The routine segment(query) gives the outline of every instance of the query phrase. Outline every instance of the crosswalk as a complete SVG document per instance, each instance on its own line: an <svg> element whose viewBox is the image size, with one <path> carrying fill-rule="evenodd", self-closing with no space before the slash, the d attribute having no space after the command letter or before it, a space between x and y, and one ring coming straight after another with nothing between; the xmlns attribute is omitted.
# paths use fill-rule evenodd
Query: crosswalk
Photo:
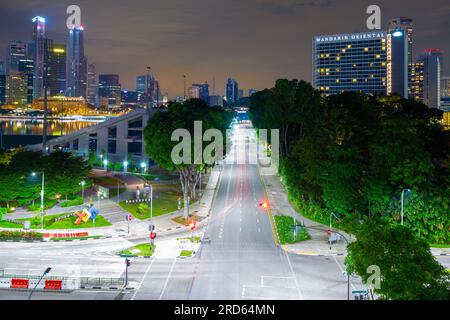
<svg viewBox="0 0 450 320"><path fill-rule="evenodd" d="M100 203L99 210L101 215L105 218L111 223L114 223L124 221L126 217L129 213L121 207L116 203L110 200L104 200Z"/></svg>

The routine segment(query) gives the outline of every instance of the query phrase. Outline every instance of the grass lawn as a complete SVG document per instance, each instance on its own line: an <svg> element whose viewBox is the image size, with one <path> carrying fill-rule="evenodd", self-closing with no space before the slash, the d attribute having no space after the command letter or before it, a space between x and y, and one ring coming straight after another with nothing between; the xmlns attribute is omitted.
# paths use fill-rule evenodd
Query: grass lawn
<svg viewBox="0 0 450 320"><path fill-rule="evenodd" d="M274 216L275 224L278 232L279 238L281 244L290 244L308 240L311 238L307 230L298 228L297 231L296 239L294 239L293 228L293 221L292 217L284 216Z"/></svg>
<svg viewBox="0 0 450 320"><path fill-rule="evenodd" d="M92 220L89 220L86 224L75 225L76 217L72 217L59 221L55 222L53 221L55 218L67 215L67 213L62 214L49 216L44 216L44 229L50 230L61 229L71 229L90 228L94 227ZM41 229L41 220L33 218L26 218L24 219L16 219L22 222L26 221L30 221L31 226L29 227L32 229ZM95 218L95 227L112 226L103 216L100 215ZM5 228L15 228L19 229L23 228L23 226L15 224L5 221L0 221L0 227Z"/></svg>
<svg viewBox="0 0 450 320"><path fill-rule="evenodd" d="M180 257L191 257L193 253L192 251L188 250L182 250L180 254Z"/></svg>
<svg viewBox="0 0 450 320"><path fill-rule="evenodd" d="M143 243L145 244L140 244L122 251L118 254L123 255L144 256L152 256L156 246L153 244L147 243Z"/></svg>
<svg viewBox="0 0 450 320"><path fill-rule="evenodd" d="M450 248L450 244L430 244L430 247L433 248Z"/></svg>
<svg viewBox="0 0 450 320"><path fill-rule="evenodd" d="M155 195L153 201L153 217L154 217L169 213L176 211L178 208L178 200L179 196L177 192L173 191L163 191ZM127 203L123 201L118 204L123 208L123 209L131 213L135 217L139 219L146 219L150 217L150 203ZM143 211L138 211L139 206L145 210ZM147 205L148 209L144 206Z"/></svg>
<svg viewBox="0 0 450 320"><path fill-rule="evenodd" d="M177 240L188 240L192 242L193 243L200 243L201 241L201 237L197 236L193 236L195 237L187 237L181 238L177 238Z"/></svg>

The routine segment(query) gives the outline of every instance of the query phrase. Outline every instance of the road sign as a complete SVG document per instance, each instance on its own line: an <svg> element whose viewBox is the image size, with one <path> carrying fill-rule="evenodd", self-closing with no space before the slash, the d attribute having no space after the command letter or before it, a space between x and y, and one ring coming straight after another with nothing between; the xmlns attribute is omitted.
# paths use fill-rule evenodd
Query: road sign
<svg viewBox="0 0 450 320"><path fill-rule="evenodd" d="M156 238L157 234L152 232L150 234L150 239L153 240Z"/></svg>

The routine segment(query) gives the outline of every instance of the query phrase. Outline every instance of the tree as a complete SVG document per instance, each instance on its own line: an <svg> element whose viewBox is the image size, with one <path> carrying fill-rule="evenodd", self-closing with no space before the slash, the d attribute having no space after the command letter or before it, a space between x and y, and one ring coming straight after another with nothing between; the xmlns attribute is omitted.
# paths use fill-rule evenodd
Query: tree
<svg viewBox="0 0 450 320"><path fill-rule="evenodd" d="M205 167L201 154L195 154L194 142L194 121L201 121L202 125L201 137L209 129L219 129L223 137L231 122L231 115L219 107L210 107L203 101L199 99L191 99L183 103L171 103L167 111L157 112L150 119L144 131L144 138L146 142L146 152L150 158L156 162L159 166L171 171L175 171L179 173L183 193L184 203L184 218L187 219L189 212L189 192L192 198L196 198L196 188L199 182L201 170ZM178 129L186 129L191 138L188 143L190 146L189 150L183 150L182 157L187 160L177 165L172 158L172 152L179 143L178 141L172 141L172 134ZM199 141L202 153L207 143ZM224 140L223 138L222 149L224 149Z"/></svg>
<svg viewBox="0 0 450 320"><path fill-rule="evenodd" d="M354 230L357 240L348 245L348 255L345 261L348 273L359 275L366 284L372 274L367 272L369 266L379 266L381 279L380 288L375 288L374 292L383 299L410 300L449 299L449 293L448 283L450 279L444 268L435 260L426 241L416 236L406 227L397 224L393 224L381 219L374 218L363 224Z"/></svg>

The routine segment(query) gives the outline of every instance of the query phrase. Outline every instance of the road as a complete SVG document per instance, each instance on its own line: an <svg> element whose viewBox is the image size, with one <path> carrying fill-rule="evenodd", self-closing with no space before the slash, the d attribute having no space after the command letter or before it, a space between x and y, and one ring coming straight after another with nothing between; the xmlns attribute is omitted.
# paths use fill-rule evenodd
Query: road
<svg viewBox="0 0 450 320"><path fill-rule="evenodd" d="M228 300L249 299L347 299L347 279L343 274L343 257L317 257L290 255L275 245L273 232L267 211L258 205L265 198L257 164L242 163L247 155L252 155L253 150L249 149L248 142L251 138L248 132L236 131L234 149L230 155L240 159L238 163L224 164L221 181L205 235L211 240L211 244L204 244L194 259L184 260L164 260L136 261L133 265L133 276L138 278L139 286L135 292L125 295L124 299L224 299ZM352 286L362 288L357 279L352 279Z"/></svg>
<svg viewBox="0 0 450 320"><path fill-rule="evenodd" d="M246 163L242 164L233 163L224 165L220 184L205 233L212 243L202 245L196 257L188 259L132 259L129 275L136 284L136 289L122 292L95 290L81 290L68 293L48 293L36 292L32 299L65 299L148 300L171 299L187 300L198 299L202 300L277 299L336 299L347 299L347 278L343 273L344 268L342 256L306 256L289 254L275 245L274 236L268 214L258 205L264 198L264 190L257 165ZM75 269L83 275L110 277L123 275L124 269L123 259L116 257L114 253L131 245L127 239L113 238L83 242L63 243L24 244L4 243L0 245L0 255L1 267L10 272L14 270L37 273L49 266L53 266L52 274L62 273ZM231 154L243 157L254 152L248 148L249 133L237 131L235 135L235 147ZM0 299L26 299L26 292L0 290ZM351 290L364 288L358 278L351 278ZM448 267L450 257L438 257L439 262Z"/></svg>

